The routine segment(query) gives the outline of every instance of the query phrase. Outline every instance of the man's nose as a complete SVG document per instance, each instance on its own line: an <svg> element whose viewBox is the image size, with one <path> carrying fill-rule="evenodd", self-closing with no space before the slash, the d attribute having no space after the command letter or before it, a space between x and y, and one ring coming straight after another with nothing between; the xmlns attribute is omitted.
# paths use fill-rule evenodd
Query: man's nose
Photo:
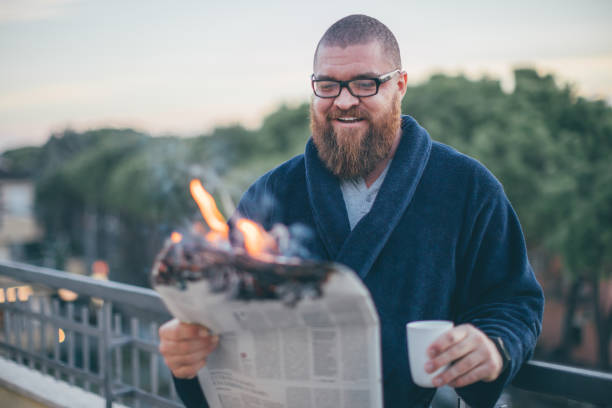
<svg viewBox="0 0 612 408"><path fill-rule="evenodd" d="M338 108L342 110L346 110L353 106L357 105L360 101L358 97L353 96L346 87L343 87L340 92L340 93L334 100L334 105Z"/></svg>

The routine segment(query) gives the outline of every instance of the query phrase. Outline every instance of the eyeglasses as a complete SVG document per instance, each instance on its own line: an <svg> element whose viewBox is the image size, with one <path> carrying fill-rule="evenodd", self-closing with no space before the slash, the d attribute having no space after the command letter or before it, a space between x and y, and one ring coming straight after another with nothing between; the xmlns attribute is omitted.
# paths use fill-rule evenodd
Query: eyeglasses
<svg viewBox="0 0 612 408"><path fill-rule="evenodd" d="M371 78L359 78L347 81L340 81L325 79L317 79L313 73L311 77L311 81L314 94L321 98L334 98L339 96L343 87L346 87L351 95L355 97L367 97L376 95L381 84L390 80L395 73L401 73L399 69L395 70L377 77Z"/></svg>

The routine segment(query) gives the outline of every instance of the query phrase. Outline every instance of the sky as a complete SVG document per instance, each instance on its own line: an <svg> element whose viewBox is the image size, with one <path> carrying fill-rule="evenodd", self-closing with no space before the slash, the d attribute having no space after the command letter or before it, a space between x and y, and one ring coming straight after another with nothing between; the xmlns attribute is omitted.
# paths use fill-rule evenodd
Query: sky
<svg viewBox="0 0 612 408"><path fill-rule="evenodd" d="M500 79L505 90L512 90L512 69L519 67L532 67L555 76L560 84L571 83L582 97L612 100L612 0L554 0L498 2L476 0L454 1L305 1L299 2L263 0L256 1L84 0L0 0L0 150L44 143L51 133L68 128L79 130L106 126L130 127L156 135L167 134L190 136L205 133L217 126L239 123L251 128L260 125L262 118L283 103L294 104L309 100L313 53L320 36L333 22L349 14L364 13L379 19L393 31L399 41L403 65L412 84L424 81L433 73L464 74L474 79L486 75Z"/></svg>

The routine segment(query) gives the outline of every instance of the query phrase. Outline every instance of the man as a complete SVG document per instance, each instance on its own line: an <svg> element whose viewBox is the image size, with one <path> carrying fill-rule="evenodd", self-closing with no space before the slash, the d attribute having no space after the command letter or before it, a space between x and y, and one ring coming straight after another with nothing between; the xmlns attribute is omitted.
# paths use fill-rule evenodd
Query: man
<svg viewBox="0 0 612 408"><path fill-rule="evenodd" d="M346 264L360 274L377 307L381 323L384 407L428 407L435 389L418 388L411 380L406 347L405 323L417 320L448 319L457 325L429 347L429 373L448 363L453 364L433 381L436 386L451 385L472 407L491 407L522 364L530 356L540 331L543 302L542 292L529 265L520 224L499 183L482 165L446 146L432 141L426 131L411 117L401 115L400 105L406 90L407 75L401 68L399 48L393 34L379 21L361 14L340 19L325 32L315 52L311 112L312 137L304 153L266 174L252 185L239 204L239 213L270 225L275 222L307 224L316 234L310 249L316 256ZM176 378L193 378L219 340L197 326L170 321L160 329L160 349ZM177 380L178 391L186 402L197 404L202 397L195 380ZM279 205L263 219L257 204L265 195L272 195Z"/></svg>

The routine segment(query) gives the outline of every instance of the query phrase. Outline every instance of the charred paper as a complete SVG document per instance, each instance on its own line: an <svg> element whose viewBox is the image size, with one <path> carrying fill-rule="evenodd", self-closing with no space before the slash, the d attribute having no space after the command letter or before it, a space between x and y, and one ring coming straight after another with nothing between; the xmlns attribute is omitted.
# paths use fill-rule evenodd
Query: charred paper
<svg viewBox="0 0 612 408"><path fill-rule="evenodd" d="M179 242L168 240L156 260L153 270L153 285L169 285L185 290L190 282L208 280L212 293L225 293L228 299L245 301L264 300L279 300L289 306L295 306L302 298L316 298L322 296L324 284L334 270L332 263L301 259L294 257L267 254L262 258L253 257L241 248L232 247L228 245L224 248L209 242L204 237L197 234L192 234Z"/></svg>

